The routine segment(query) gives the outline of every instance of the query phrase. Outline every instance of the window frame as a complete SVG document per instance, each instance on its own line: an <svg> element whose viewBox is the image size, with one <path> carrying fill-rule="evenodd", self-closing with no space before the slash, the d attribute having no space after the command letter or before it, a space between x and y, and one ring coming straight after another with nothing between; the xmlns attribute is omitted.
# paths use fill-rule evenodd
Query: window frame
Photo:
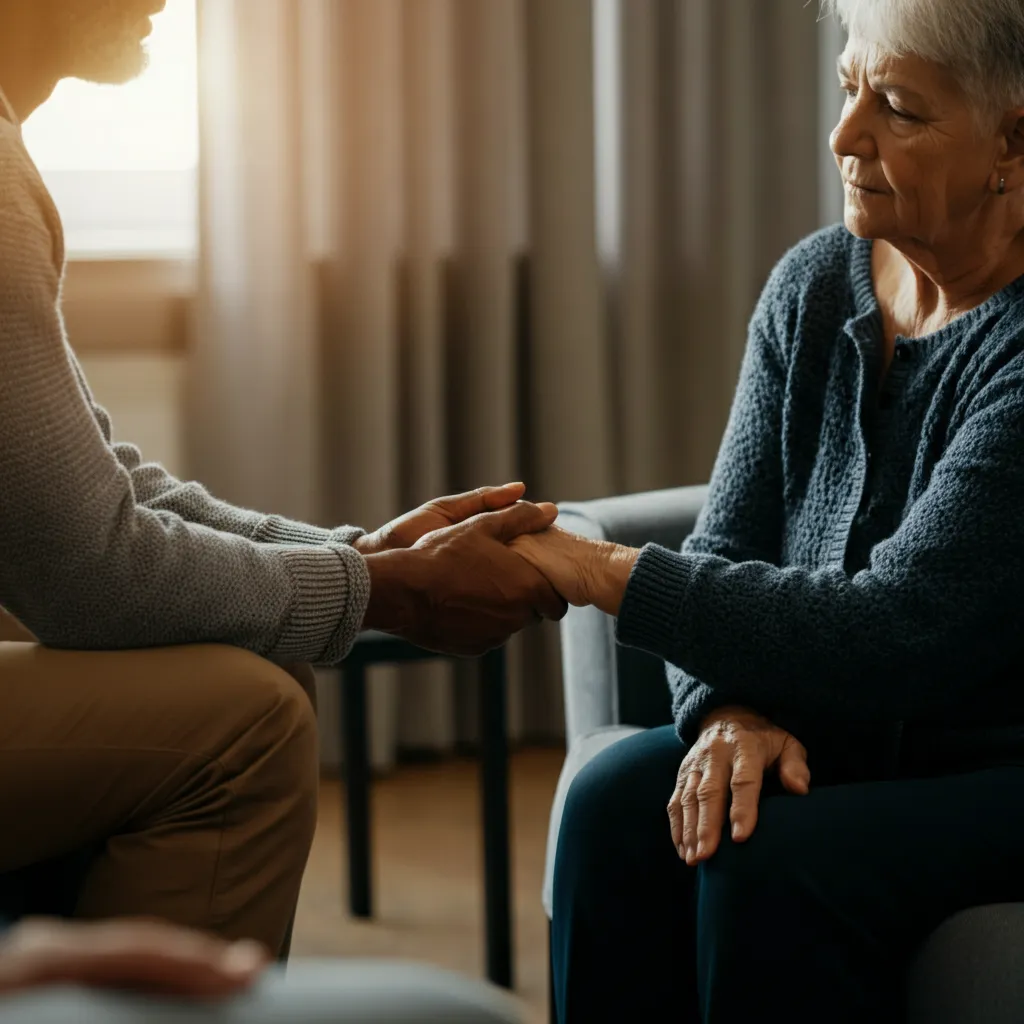
<svg viewBox="0 0 1024 1024"><path fill-rule="evenodd" d="M198 261L194 258L107 258L71 259L67 262L62 293L62 309L68 340L75 352L82 355L151 353L181 355L187 350L198 283Z"/></svg>

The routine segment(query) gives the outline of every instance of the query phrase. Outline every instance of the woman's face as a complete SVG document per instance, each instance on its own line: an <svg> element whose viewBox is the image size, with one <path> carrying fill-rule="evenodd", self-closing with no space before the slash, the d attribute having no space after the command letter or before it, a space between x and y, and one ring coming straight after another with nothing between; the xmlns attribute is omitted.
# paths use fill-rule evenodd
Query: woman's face
<svg viewBox="0 0 1024 1024"><path fill-rule="evenodd" d="M950 71L915 56L897 57L877 53L852 38L839 61L840 84L847 95L842 117L830 140L844 182L846 227L858 237L910 242L930 248L963 236L991 196L991 181L1000 141L994 124L990 135L982 135L966 96Z"/></svg>

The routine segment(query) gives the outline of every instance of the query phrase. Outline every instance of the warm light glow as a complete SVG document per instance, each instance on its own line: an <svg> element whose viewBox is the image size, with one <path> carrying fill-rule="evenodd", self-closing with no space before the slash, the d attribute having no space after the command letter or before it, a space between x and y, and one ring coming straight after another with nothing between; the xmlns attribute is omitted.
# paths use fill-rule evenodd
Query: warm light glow
<svg viewBox="0 0 1024 1024"><path fill-rule="evenodd" d="M153 19L153 33L149 41L150 67L139 79L124 86L100 86L71 80L60 83L52 98L24 124L25 142L41 170L178 170L196 167L198 152L196 43L196 0L168 0L165 11Z"/></svg>
<svg viewBox="0 0 1024 1024"><path fill-rule="evenodd" d="M197 244L198 97L197 74L196 0L169 0L165 11L153 19L153 32L149 40L149 69L133 83L115 87L68 81L61 83L52 97L24 125L24 137L61 215L70 258L194 257Z"/></svg>

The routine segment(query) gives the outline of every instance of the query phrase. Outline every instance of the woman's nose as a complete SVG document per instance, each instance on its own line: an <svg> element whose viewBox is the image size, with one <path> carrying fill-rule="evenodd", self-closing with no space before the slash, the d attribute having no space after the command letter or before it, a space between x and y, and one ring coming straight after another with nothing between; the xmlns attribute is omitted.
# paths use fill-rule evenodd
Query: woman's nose
<svg viewBox="0 0 1024 1024"><path fill-rule="evenodd" d="M845 106L838 124L830 136L830 146L837 158L854 156L863 159L872 159L876 154L875 141L868 125L868 116L864 103L857 100L849 100Z"/></svg>

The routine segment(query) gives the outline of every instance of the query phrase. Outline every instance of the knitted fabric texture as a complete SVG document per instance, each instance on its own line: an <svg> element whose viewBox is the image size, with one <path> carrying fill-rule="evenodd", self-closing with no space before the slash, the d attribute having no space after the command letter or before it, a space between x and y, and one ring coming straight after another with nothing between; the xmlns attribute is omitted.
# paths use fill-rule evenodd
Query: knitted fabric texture
<svg viewBox="0 0 1024 1024"><path fill-rule="evenodd" d="M16 116L0 95L0 601L46 645L58 648L119 649L206 642L231 643L277 661L338 662L350 649L365 614L370 584L366 560L350 545L363 531L347 527L332 531L238 508L212 498L199 484L181 482L156 465L144 463L135 446L113 443L109 417L95 402L65 335L60 306L65 253L61 222L43 182L23 144Z"/></svg>
<svg viewBox="0 0 1024 1024"><path fill-rule="evenodd" d="M883 325L872 282L871 245L838 226L815 234L787 254L773 273L752 319L736 398L703 513L681 553L651 545L643 550L632 575L618 621L618 639L666 658L676 724L684 741L693 742L705 714L728 703L755 707L797 733L870 737L893 750L905 722L952 728L1023 721L1020 597L1024 578L1024 277L927 338L898 338L894 361L883 382Z"/></svg>

